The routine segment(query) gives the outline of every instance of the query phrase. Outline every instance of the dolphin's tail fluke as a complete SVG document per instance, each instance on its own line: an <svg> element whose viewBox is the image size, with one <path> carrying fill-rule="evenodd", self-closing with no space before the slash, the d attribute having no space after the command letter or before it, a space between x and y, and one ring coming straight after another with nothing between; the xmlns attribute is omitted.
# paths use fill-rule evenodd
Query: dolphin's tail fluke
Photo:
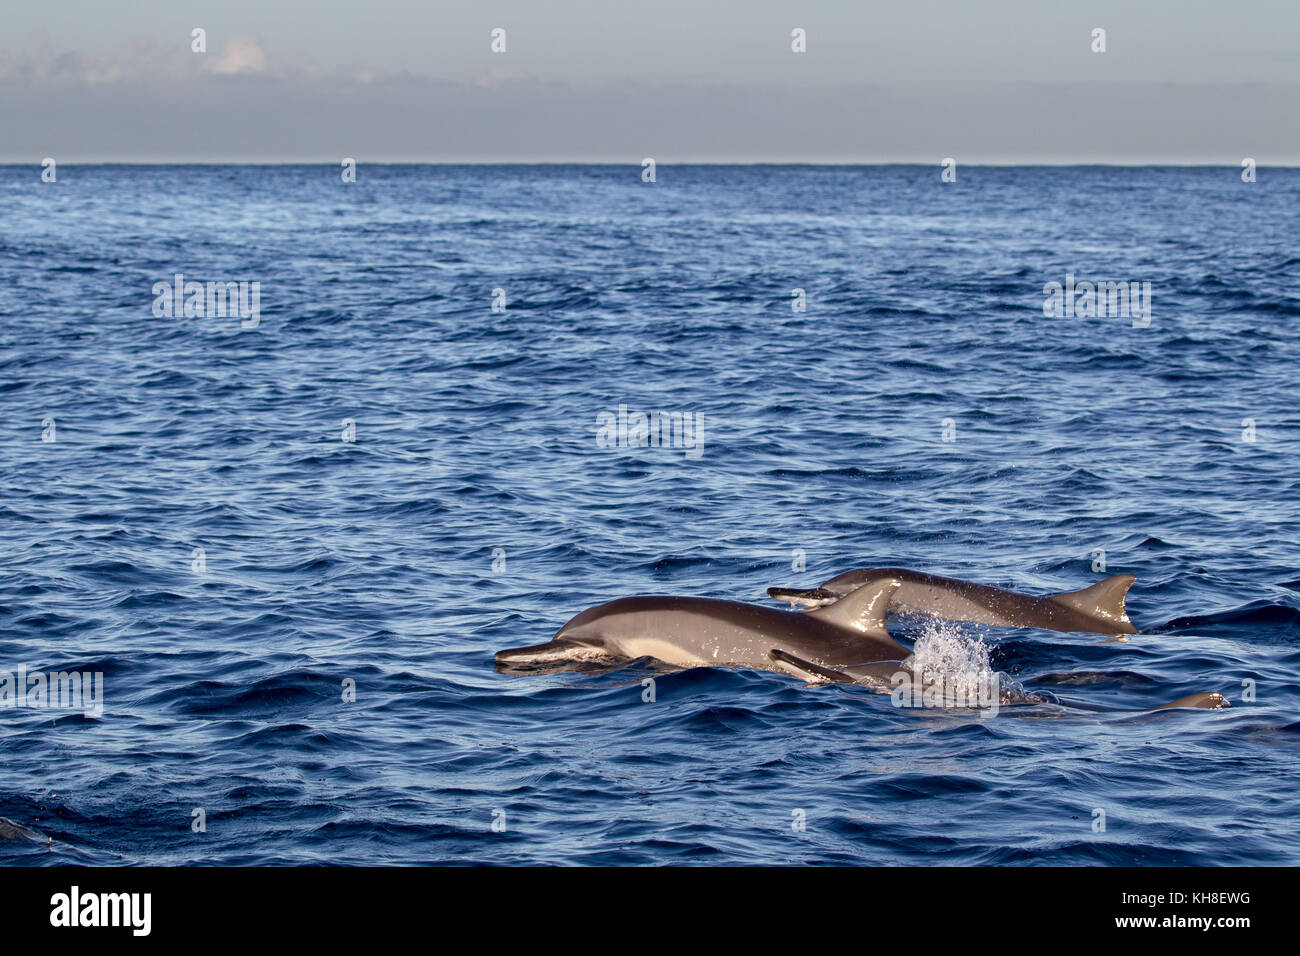
<svg viewBox="0 0 1300 956"><path fill-rule="evenodd" d="M1124 605L1127 594L1136 579L1133 575L1122 574L1113 576L1086 588L1053 596L1052 601L1091 617L1100 619L1115 625L1115 633L1137 633L1129 619Z"/></svg>

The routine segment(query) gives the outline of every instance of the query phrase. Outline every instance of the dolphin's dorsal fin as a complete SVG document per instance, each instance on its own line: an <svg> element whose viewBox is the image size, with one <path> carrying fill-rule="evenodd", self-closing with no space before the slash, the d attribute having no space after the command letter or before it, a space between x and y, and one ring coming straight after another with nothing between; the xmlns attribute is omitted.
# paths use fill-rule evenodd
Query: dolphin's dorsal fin
<svg viewBox="0 0 1300 956"><path fill-rule="evenodd" d="M894 577L883 577L865 583L861 586L832 604L804 612L809 616L838 627L877 636L890 637L884 623L891 596L901 585L901 580Z"/></svg>
<svg viewBox="0 0 1300 956"><path fill-rule="evenodd" d="M1089 616L1116 623L1131 625L1125 606L1126 594L1136 579L1134 575L1122 574L1110 577L1089 587L1077 591L1063 593L1052 597L1053 601L1078 611Z"/></svg>

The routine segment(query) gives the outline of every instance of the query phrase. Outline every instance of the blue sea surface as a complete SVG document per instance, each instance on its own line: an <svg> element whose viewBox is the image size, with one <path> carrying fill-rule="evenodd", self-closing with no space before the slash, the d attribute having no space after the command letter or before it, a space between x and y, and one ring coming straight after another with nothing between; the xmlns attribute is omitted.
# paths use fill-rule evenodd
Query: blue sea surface
<svg viewBox="0 0 1300 956"><path fill-rule="evenodd" d="M103 713L40 707L11 695L0 710L0 816L29 830L0 840L0 861L12 864L1300 864L1300 170L1215 168L961 168L957 183L941 183L938 167L660 166L649 184L638 166L366 166L346 185L337 166L68 166L44 184L38 167L0 167L0 671L102 673ZM890 623L904 644L991 666L1029 693L1113 708L904 709L865 687L810 686L775 672L633 663L556 672L498 673L493 651L546 641L578 610L624 595L668 592L766 604L769 585L812 586L847 568L893 564L1041 594L1084 587L1114 573L1137 575L1127 608L1140 633L1125 639L911 620ZM260 320L155 315L156 286L180 273L191 281L260 282ZM1151 283L1150 322L1124 315L1044 315L1045 284L1089 280ZM605 447L596 422L620 410L698 415L698 447ZM1225 693L1231 709L1136 712L1200 690Z"/></svg>

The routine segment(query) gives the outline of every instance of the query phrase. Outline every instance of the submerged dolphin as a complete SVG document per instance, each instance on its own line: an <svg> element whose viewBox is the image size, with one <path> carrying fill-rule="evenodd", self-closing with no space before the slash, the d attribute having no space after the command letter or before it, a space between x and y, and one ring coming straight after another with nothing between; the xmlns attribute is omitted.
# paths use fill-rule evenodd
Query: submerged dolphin
<svg viewBox="0 0 1300 956"><path fill-rule="evenodd" d="M819 680L836 683L866 683L884 687L886 683L897 686L899 673L907 674L911 672L905 665L897 666L874 664L851 666L838 669L824 667L802 660L775 649L771 654L773 659L786 663L791 672L808 680ZM1225 696L1217 692L1202 692L1184 696L1168 703L1145 710L1163 710L1180 708L1225 709L1231 706ZM1114 711L1118 708L1072 699L1062 699L1060 703L1073 708L1092 711ZM1030 696L1025 702L1041 703L1043 699Z"/></svg>
<svg viewBox="0 0 1300 956"><path fill-rule="evenodd" d="M917 612L952 620L1015 627L1030 627L1066 632L1114 634L1136 634L1125 609L1125 596L1136 579L1133 575L1117 575L1077 591L1037 597L966 581L898 568L867 568L844 572L814 589L768 588L769 596L811 607L829 607L867 582L885 576L899 579L901 585L891 599L892 608L899 613Z"/></svg>
<svg viewBox="0 0 1300 956"><path fill-rule="evenodd" d="M49 839L40 834L14 821L4 817L0 817L0 839L4 840L36 842Z"/></svg>
<svg viewBox="0 0 1300 956"><path fill-rule="evenodd" d="M903 583L893 576L871 579L831 605L799 614L725 600L686 597L652 596L621 598L581 612L564 625L550 643L500 651L495 656L497 664L545 663L593 657L632 659L651 657L675 666L729 665L796 673L807 679L820 679L802 665L833 668L893 661L895 671L910 652L891 638L883 623L890 597Z"/></svg>

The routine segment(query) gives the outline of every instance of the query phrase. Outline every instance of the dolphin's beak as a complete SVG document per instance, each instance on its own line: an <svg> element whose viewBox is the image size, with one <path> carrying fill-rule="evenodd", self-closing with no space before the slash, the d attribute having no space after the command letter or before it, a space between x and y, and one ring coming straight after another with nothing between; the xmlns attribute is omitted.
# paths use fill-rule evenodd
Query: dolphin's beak
<svg viewBox="0 0 1300 956"><path fill-rule="evenodd" d="M533 664L565 659L580 647L574 642L557 637L552 641L542 644L504 650L496 652L495 661L498 667L523 664Z"/></svg>
<svg viewBox="0 0 1300 956"><path fill-rule="evenodd" d="M775 599L789 602L793 605L798 605L806 607L820 607L833 603L839 599L837 595L822 588L802 589L771 587L767 591L768 595Z"/></svg>

